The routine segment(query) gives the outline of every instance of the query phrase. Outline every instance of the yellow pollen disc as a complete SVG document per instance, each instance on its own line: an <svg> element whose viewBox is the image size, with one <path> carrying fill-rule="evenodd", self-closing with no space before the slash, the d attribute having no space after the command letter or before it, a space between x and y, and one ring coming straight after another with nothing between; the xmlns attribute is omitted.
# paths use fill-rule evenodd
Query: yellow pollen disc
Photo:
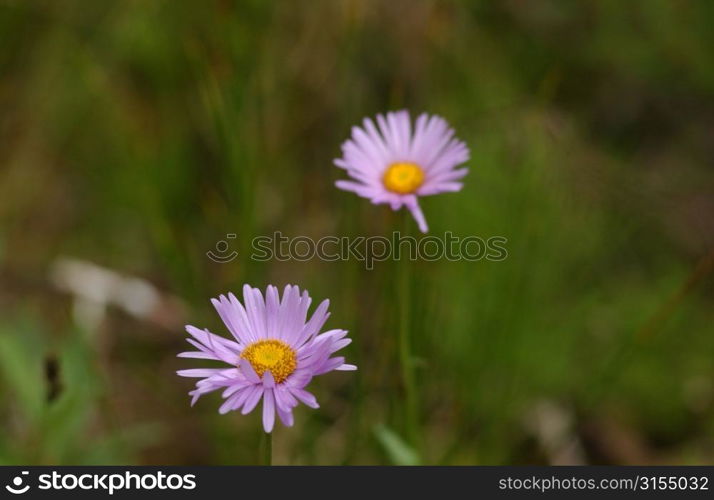
<svg viewBox="0 0 714 500"><path fill-rule="evenodd" d="M398 162L390 165L384 174L383 179L384 186L390 191L401 194L409 194L414 192L421 186L424 181L424 173L421 167L413 163L403 162Z"/></svg>
<svg viewBox="0 0 714 500"><path fill-rule="evenodd" d="M284 381L295 371L297 364L297 356L295 351L289 345L282 341L270 339L272 340L263 340L250 344L242 352L240 356L249 362L260 378L266 371L270 371L276 383L280 383Z"/></svg>

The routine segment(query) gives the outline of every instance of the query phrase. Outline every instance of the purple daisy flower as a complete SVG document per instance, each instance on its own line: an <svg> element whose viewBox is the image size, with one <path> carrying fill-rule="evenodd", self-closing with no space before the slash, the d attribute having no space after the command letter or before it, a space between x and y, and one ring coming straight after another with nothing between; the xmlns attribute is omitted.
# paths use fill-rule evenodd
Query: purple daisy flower
<svg viewBox="0 0 714 500"><path fill-rule="evenodd" d="M371 119L365 117L362 128L356 126L352 128L352 137L342 145L343 158L334 160L335 165L346 170L354 180L340 180L335 183L338 188L354 192L360 196L369 199L375 204L389 203L394 211L406 206L412 214L422 232L428 232L427 223L418 202L418 197L447 192L459 191L463 185L459 180L467 174L468 169L456 167L469 160L469 151L465 143L453 137L454 132L443 118L433 115L421 114L417 119L412 133L409 111L404 110L376 116L378 128Z"/></svg>
<svg viewBox="0 0 714 500"><path fill-rule="evenodd" d="M263 425L265 432L272 432L276 412L286 426L293 426L292 410L300 401L312 408L319 408L315 397L305 389L313 377L334 370L356 370L356 366L344 363L344 357L331 357L334 353L351 343L346 330L336 329L319 333L330 314L327 310L330 300L324 300L308 321L307 315L311 300L306 290L301 293L297 286L285 286L281 301L277 287L267 286L265 301L259 289L244 285L243 291L244 305L231 293L211 300L219 315L234 338L230 340L190 325L185 328L192 337L186 340L198 350L180 353L179 357L221 361L231 366L226 368L206 368L178 370L179 376L200 378L192 392L192 405L205 394L222 388L224 401L219 410L221 414L240 409L244 415L250 412L263 400Z"/></svg>

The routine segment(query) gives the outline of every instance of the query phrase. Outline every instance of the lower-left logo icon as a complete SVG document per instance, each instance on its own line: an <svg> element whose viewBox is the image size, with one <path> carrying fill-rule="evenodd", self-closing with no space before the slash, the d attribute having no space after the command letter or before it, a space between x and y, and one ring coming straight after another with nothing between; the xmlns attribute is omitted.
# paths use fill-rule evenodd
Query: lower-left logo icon
<svg viewBox="0 0 714 500"><path fill-rule="evenodd" d="M26 492L30 489L29 485L22 486L23 484L23 476L29 475L29 471L22 471L21 474L13 478L12 485L7 485L5 486L8 491L14 494L22 494Z"/></svg>

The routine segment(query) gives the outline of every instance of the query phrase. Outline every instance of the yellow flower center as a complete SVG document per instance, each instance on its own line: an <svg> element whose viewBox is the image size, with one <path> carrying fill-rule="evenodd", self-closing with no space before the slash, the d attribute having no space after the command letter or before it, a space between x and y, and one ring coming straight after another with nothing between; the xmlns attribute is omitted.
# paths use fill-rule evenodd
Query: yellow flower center
<svg viewBox="0 0 714 500"><path fill-rule="evenodd" d="M297 356L295 351L289 345L282 341L272 339L258 341L249 345L242 351L241 356L249 362L260 378L265 372L269 369L276 383L280 383L284 381L295 371L297 364Z"/></svg>
<svg viewBox="0 0 714 500"><path fill-rule="evenodd" d="M409 194L414 192L421 186L424 181L424 172L421 167L413 163L403 162L398 162L390 165L385 172L383 178L384 186L390 191L401 194Z"/></svg>

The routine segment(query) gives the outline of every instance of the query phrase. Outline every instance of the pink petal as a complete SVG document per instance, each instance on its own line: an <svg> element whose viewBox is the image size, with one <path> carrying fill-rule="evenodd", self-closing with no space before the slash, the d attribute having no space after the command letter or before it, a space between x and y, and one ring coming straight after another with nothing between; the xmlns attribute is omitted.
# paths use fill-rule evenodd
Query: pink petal
<svg viewBox="0 0 714 500"><path fill-rule="evenodd" d="M263 401L263 426L266 433L270 433L273 429L275 418L275 403L273 394L273 390L266 390L264 394Z"/></svg>
<svg viewBox="0 0 714 500"><path fill-rule="evenodd" d="M428 233L428 227L425 218L421 209L415 196L411 195L406 201L406 205L412 214L419 228L422 233Z"/></svg>
<svg viewBox="0 0 714 500"><path fill-rule="evenodd" d="M248 396L244 405L241 413L245 415L251 412L259 402L264 391L263 386L256 385L251 388L252 392Z"/></svg>
<svg viewBox="0 0 714 500"><path fill-rule="evenodd" d="M257 374L248 360L242 357L239 362L239 366L242 374L251 382L257 384L261 382L260 378Z"/></svg>

